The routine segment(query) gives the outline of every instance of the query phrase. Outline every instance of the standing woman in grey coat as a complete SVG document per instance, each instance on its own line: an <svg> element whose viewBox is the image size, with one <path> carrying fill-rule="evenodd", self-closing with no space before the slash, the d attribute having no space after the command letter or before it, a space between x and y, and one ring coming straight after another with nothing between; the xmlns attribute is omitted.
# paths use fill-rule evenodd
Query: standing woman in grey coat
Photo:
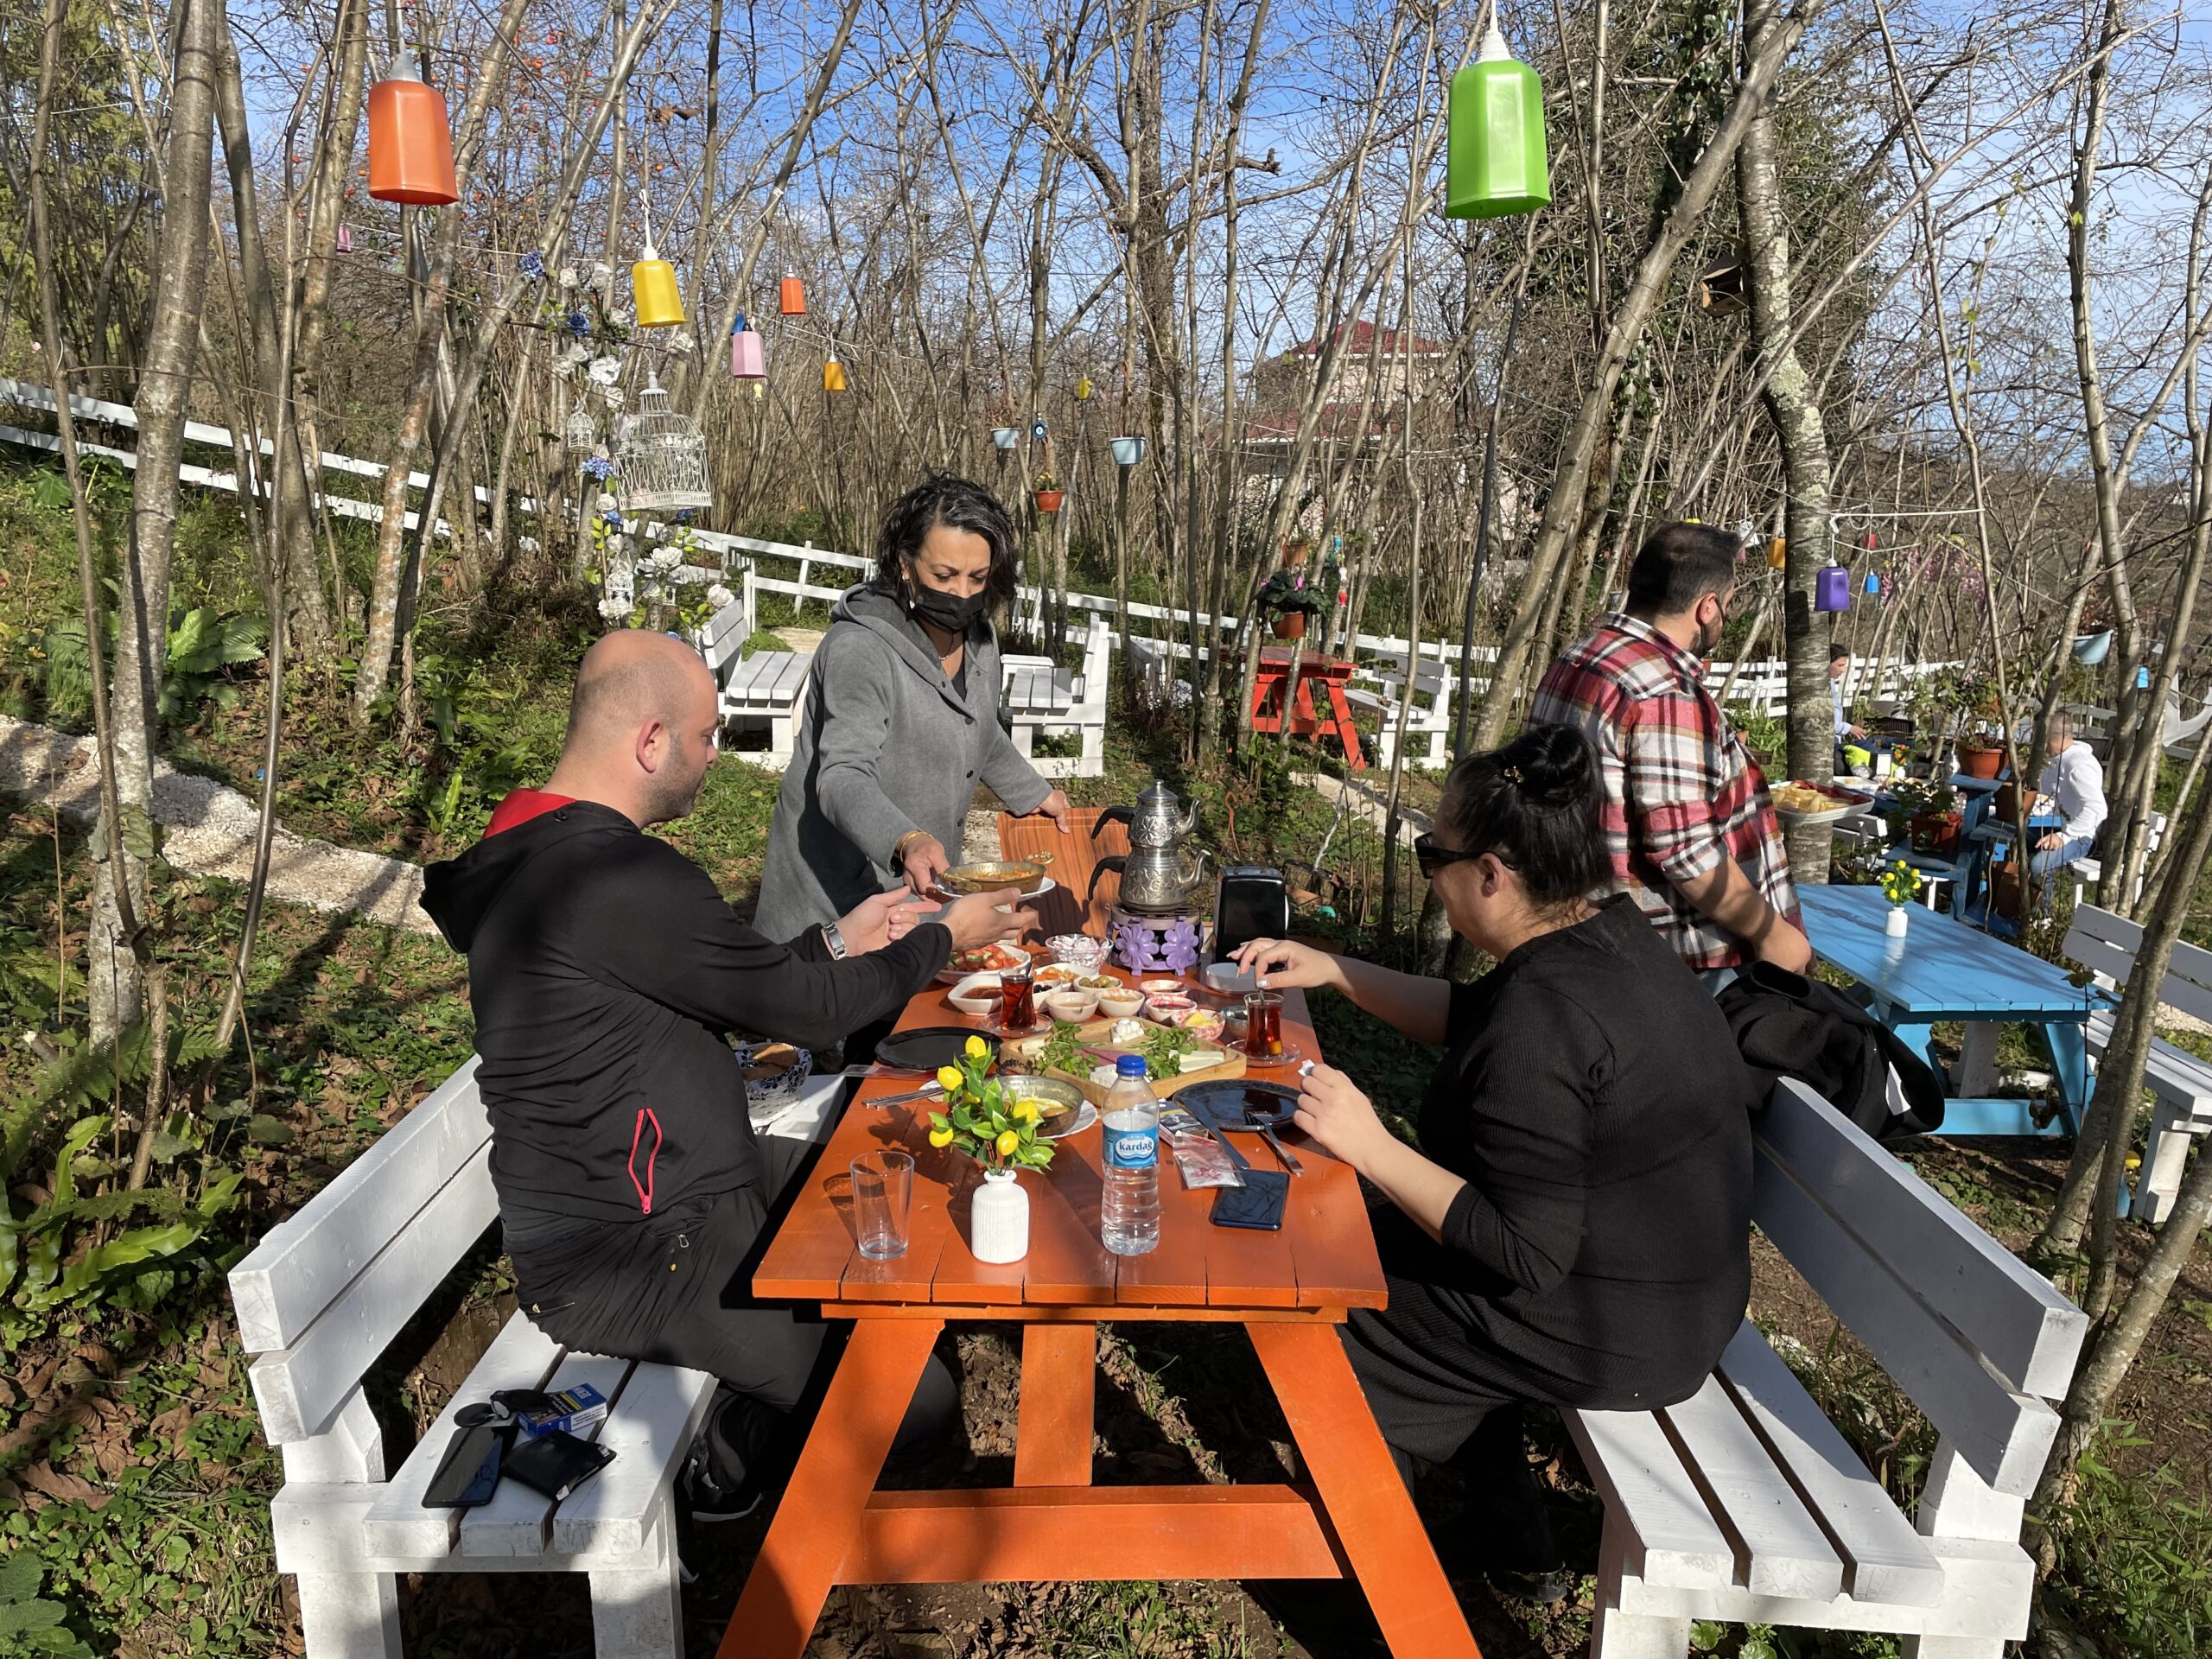
<svg viewBox="0 0 2212 1659"><path fill-rule="evenodd" d="M918 894L930 892L942 870L959 861L964 822L980 780L1015 815L1046 814L1066 833L1070 803L1019 752L999 723L1001 661L988 610L1013 598L1016 575L1013 525L1002 504L978 483L939 474L907 493L890 508L878 540L876 575L840 600L810 671L810 702L780 788L766 856L756 925L778 938L833 922L862 899L904 884Z"/></svg>

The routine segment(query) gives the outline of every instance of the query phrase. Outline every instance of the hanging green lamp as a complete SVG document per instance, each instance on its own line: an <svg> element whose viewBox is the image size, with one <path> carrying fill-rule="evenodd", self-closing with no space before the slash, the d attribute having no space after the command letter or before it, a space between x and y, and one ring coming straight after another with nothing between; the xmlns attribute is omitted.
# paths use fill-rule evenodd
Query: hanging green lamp
<svg viewBox="0 0 2212 1659"><path fill-rule="evenodd" d="M1492 218L1529 212L1550 201L1541 81L1535 70L1512 58L1492 11L1492 20L1477 60L1456 72L1449 87L1446 217Z"/></svg>

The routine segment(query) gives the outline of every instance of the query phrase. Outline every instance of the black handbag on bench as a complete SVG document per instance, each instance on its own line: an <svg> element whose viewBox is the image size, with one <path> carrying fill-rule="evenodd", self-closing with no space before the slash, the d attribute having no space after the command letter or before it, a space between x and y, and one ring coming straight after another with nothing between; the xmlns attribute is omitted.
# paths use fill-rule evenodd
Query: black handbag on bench
<svg viewBox="0 0 2212 1659"><path fill-rule="evenodd" d="M1923 1058L1842 990L1766 963L1751 963L1716 998L1745 1062L1763 1080L1762 1100L1777 1078L1787 1076L1804 1084L1866 1133L1882 1141L1939 1130L1943 1121L1945 1096L1941 1081Z"/></svg>

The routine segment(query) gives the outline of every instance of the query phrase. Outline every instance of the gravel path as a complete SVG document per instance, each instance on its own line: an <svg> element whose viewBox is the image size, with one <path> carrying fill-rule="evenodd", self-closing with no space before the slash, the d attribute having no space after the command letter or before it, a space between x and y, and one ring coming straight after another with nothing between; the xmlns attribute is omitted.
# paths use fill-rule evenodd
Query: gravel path
<svg viewBox="0 0 2212 1659"><path fill-rule="evenodd" d="M268 891L270 898L327 912L359 913L385 925L432 935L436 929L416 904L423 881L419 866L299 836L278 825L273 844ZM179 871L243 882L251 877L258 806L235 791L208 779L181 774L161 762L155 781L155 817L164 827L162 857ZM39 725L0 716L0 798L57 807L64 818L79 826L92 823L99 808L99 774L95 739L71 736Z"/></svg>

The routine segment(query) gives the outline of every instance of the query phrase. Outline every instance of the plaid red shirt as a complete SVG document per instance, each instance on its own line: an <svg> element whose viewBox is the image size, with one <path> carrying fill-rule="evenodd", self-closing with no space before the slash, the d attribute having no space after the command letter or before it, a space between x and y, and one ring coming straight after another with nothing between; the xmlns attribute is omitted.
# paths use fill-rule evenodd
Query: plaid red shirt
<svg viewBox="0 0 2212 1659"><path fill-rule="evenodd" d="M1607 797L1603 820L1619 887L1630 893L1687 964L1698 970L1739 965L1746 957L1738 939L1682 898L1676 884L1700 878L1732 857L1771 907L1801 926L1782 833L1762 772L1703 684L1700 662L1642 619L1618 613L1604 617L1593 632L1564 652L1548 670L1531 707L1530 723L1570 725L1584 731L1599 751Z"/></svg>

